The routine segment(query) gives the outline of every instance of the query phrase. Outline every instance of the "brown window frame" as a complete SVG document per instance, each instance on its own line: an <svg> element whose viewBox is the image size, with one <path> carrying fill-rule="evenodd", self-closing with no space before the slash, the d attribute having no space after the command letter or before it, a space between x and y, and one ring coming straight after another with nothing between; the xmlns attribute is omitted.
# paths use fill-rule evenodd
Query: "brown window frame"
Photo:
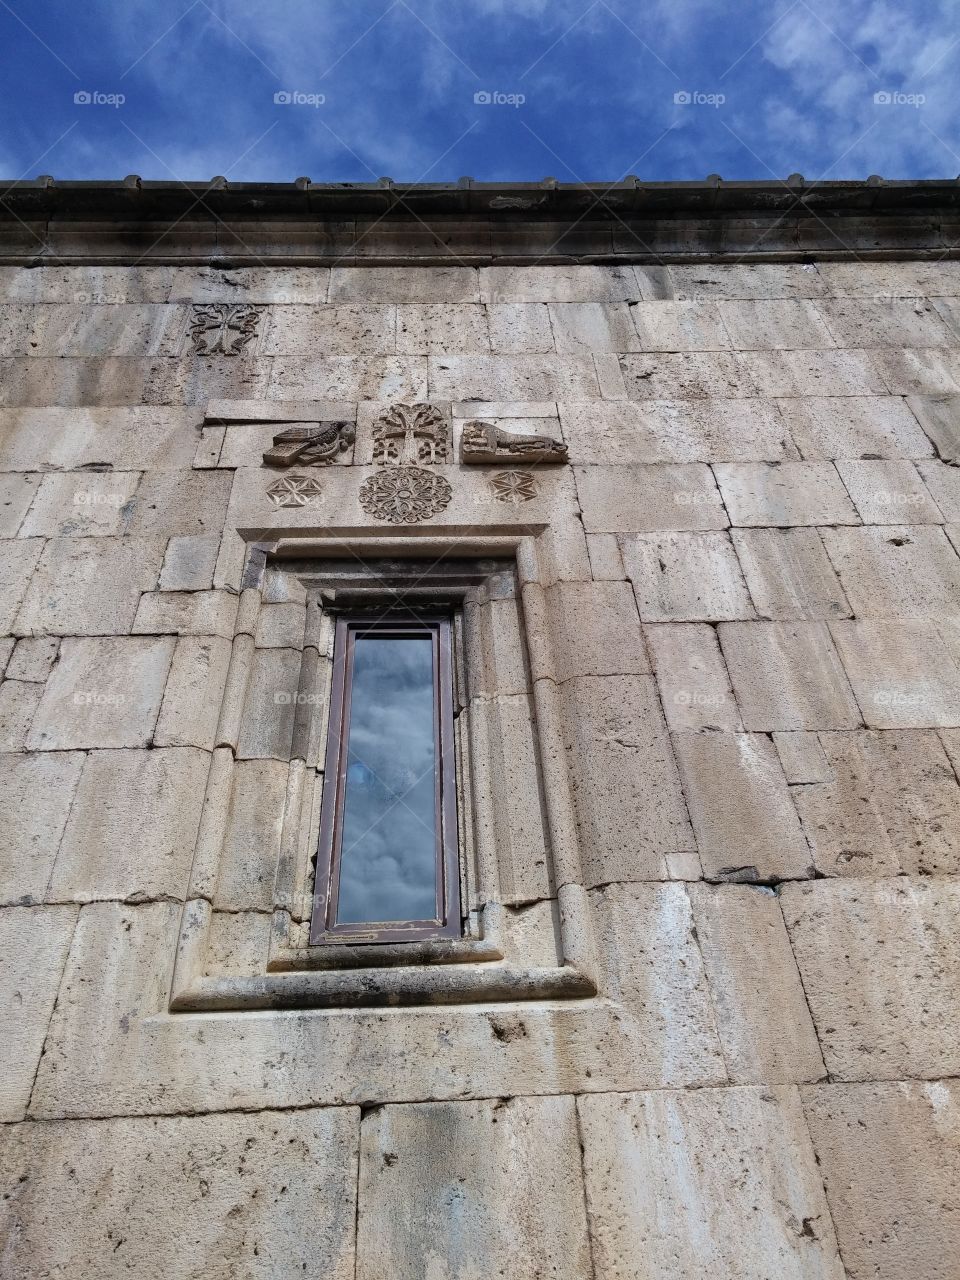
<svg viewBox="0 0 960 1280"><path fill-rule="evenodd" d="M326 744L315 892L310 935L310 946L410 942L461 936L460 871L457 829L456 774L454 731L454 689L452 648L453 620L450 614L376 614L351 613L336 617L333 670ZM337 924L344 793L346 781L355 642L358 636L373 634L396 638L432 637L433 645L437 913L431 920Z"/></svg>

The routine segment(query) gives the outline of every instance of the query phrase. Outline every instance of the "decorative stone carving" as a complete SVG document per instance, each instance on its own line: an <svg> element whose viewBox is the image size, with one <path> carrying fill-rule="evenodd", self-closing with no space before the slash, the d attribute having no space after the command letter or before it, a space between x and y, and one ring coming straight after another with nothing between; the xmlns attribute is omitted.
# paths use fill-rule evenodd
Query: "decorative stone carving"
<svg viewBox="0 0 960 1280"><path fill-rule="evenodd" d="M194 306L190 334L196 354L208 356L218 354L229 356L239 355L255 336L261 313L260 308L246 304L212 303Z"/></svg>
<svg viewBox="0 0 960 1280"><path fill-rule="evenodd" d="M526 464L563 463L568 460L567 446L544 435L534 434L516 434L505 431L494 424L478 420L463 424L460 443L460 460L462 465L477 465L508 462Z"/></svg>
<svg viewBox="0 0 960 1280"><path fill-rule="evenodd" d="M532 473L512 470L500 472L492 477L490 482L496 499L502 502L517 505L533 498L537 495L538 487Z"/></svg>
<svg viewBox="0 0 960 1280"><path fill-rule="evenodd" d="M320 422L319 427L291 427L273 437L273 447L263 453L263 465L282 467L298 464L328 465L333 463L338 453L348 450L355 440L355 426L351 421Z"/></svg>
<svg viewBox="0 0 960 1280"><path fill-rule="evenodd" d="M267 494L277 507L302 507L318 505L322 498L322 486L316 478L308 476L290 475L276 480L267 490Z"/></svg>
<svg viewBox="0 0 960 1280"><path fill-rule="evenodd" d="M364 510L379 519L394 524L414 524L437 514L447 506L452 496L451 486L442 476L417 467L397 466L368 477L360 487L359 500Z"/></svg>
<svg viewBox="0 0 960 1280"><path fill-rule="evenodd" d="M421 403L411 405L400 403L391 407L377 421L373 429L374 441L373 462L384 465L411 466L418 464L434 465L448 461L451 449L451 432L444 415L433 405Z"/></svg>

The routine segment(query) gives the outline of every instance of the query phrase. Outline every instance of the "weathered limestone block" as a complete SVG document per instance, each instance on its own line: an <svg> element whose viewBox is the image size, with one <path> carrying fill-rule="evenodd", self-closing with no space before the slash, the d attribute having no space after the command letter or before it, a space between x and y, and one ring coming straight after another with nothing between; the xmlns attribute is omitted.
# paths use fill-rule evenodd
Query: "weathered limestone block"
<svg viewBox="0 0 960 1280"><path fill-rule="evenodd" d="M119 638L65 639L61 646L59 661L46 685L27 740L29 750L66 750L79 748L142 747L150 745L175 645L173 638Z"/></svg>
<svg viewBox="0 0 960 1280"><path fill-rule="evenodd" d="M66 1275L115 1280L135 1274L145 1280L202 1276L211 1280L290 1280L307 1275L353 1280L359 1112L355 1107L285 1112L28 1124L7 1128L0 1139L6 1189L0 1220L8 1245L8 1262L16 1273L47 1280Z"/></svg>
<svg viewBox="0 0 960 1280"><path fill-rule="evenodd" d="M395 306L356 307L352 306L310 306L289 305L271 309L270 322L264 336L262 352L263 356L308 355L313 352L321 352L327 356L350 356L356 353L394 355L397 350L397 315Z"/></svg>
<svg viewBox="0 0 960 1280"><path fill-rule="evenodd" d="M9 633L13 627L14 620L44 546L43 539L26 539L0 540L0 633Z"/></svg>
<svg viewBox="0 0 960 1280"><path fill-rule="evenodd" d="M102 304L144 301L161 303L167 301L175 271L173 267L157 266L126 267L122 266L76 266L64 267L45 265L42 269L3 266L0 270L0 299L6 302L27 303Z"/></svg>
<svg viewBox="0 0 960 1280"><path fill-rule="evenodd" d="M672 732L707 729L733 731L742 729L739 713L720 652L715 629L705 624L665 624L645 626L644 630L659 688L667 724Z"/></svg>
<svg viewBox="0 0 960 1280"><path fill-rule="evenodd" d="M159 588L164 591L203 591L211 589L220 545L220 538L217 534L173 537L168 542L159 580Z"/></svg>
<svg viewBox="0 0 960 1280"><path fill-rule="evenodd" d="M763 734L680 733L672 738L705 877L712 880L771 881L810 876L811 859L773 743Z"/></svg>
<svg viewBox="0 0 960 1280"><path fill-rule="evenodd" d="M956 1193L960 1180L960 1097L956 1081L815 1085L802 1090L804 1110L848 1276L853 1280L908 1276L921 1280L953 1280L960 1251L960 1224Z"/></svg>
<svg viewBox="0 0 960 1280"><path fill-rule="evenodd" d="M6 678L44 684L56 660L59 649L59 639L55 637L26 637L17 641L5 673Z"/></svg>
<svg viewBox="0 0 960 1280"><path fill-rule="evenodd" d="M728 299L771 299L812 298L828 292L821 276L822 268L809 264L772 264L751 262L735 264L670 265L667 270L677 298Z"/></svg>
<svg viewBox="0 0 960 1280"><path fill-rule="evenodd" d="M949 522L960 522L960 471L955 467L947 465L940 461L932 459L918 463L918 468L926 489L935 501L943 519Z"/></svg>
<svg viewBox="0 0 960 1280"><path fill-rule="evenodd" d="M354 401L371 400L416 402L428 399L428 373L426 356L295 356L274 357L268 389L251 389L250 397L265 394L267 399L281 401Z"/></svg>
<svg viewBox="0 0 960 1280"><path fill-rule="evenodd" d="M564 686L567 712L565 727L587 884L669 878L667 856L695 849L670 740L663 719L653 676L614 677L573 679Z"/></svg>
<svg viewBox="0 0 960 1280"><path fill-rule="evenodd" d="M49 896L52 901L72 900L184 898L200 819L208 756L200 750L171 748L151 751L93 751L88 755L52 875Z"/></svg>
<svg viewBox="0 0 960 1280"><path fill-rule="evenodd" d="M611 884L590 894L594 906L604 994L617 1001L633 1019L642 1019L648 1028L645 1050L658 1063L657 1074L667 1082L690 1078L691 1070L702 1084L725 1083L727 1073L701 953L697 942L694 916L684 884Z"/></svg>
<svg viewBox="0 0 960 1280"><path fill-rule="evenodd" d="M532 700L524 695L475 700L468 710L474 794L484 802L476 807L479 840L492 838L500 884L500 900L507 903L527 902L554 896L549 859L549 842L542 805Z"/></svg>
<svg viewBox="0 0 960 1280"><path fill-rule="evenodd" d="M956 919L960 903L960 886L954 881L895 878L887 880L822 880L783 887L780 900L830 1077L841 1080L928 1078L957 1075L960 1070L960 950L957 943Z"/></svg>
<svg viewBox="0 0 960 1280"><path fill-rule="evenodd" d="M170 302L247 302L253 304L326 303L330 276L329 267L279 267L272 264L268 267L222 269L217 266L178 267L169 269L172 274L168 296Z"/></svg>
<svg viewBox="0 0 960 1280"><path fill-rule="evenodd" d="M465 699L527 693L530 682L519 610L512 594L505 598L491 598L481 602L466 600L463 611L463 649L466 672Z"/></svg>
<svg viewBox="0 0 960 1280"><path fill-rule="evenodd" d="M256 645L260 648L303 648L306 617L305 605L291 602L264 605L258 613L256 632Z"/></svg>
<svg viewBox="0 0 960 1280"><path fill-rule="evenodd" d="M956 336L944 322L932 304L925 299L893 299L882 301L859 298L855 301L824 299L816 304L816 309L824 319L838 346L845 348L874 348L889 347L906 348L945 347L955 344Z"/></svg>
<svg viewBox="0 0 960 1280"><path fill-rule="evenodd" d="M184 637L178 640L164 694L154 739L155 746L194 746L209 751L216 745L216 736L231 654L231 643L225 639L212 637Z"/></svg>
<svg viewBox="0 0 960 1280"><path fill-rule="evenodd" d="M739 353L720 352L692 352L622 355L620 362L630 398L638 400L679 400L754 397L758 394L756 384Z"/></svg>
<svg viewBox="0 0 960 1280"><path fill-rule="evenodd" d="M935 448L937 456L945 462L954 465L960 464L960 394L947 393L942 395L919 395L907 397L907 404L914 414L929 441Z"/></svg>
<svg viewBox="0 0 960 1280"><path fill-rule="evenodd" d="M646 622L684 622L752 618L756 617L729 535L724 532L681 532L626 536L619 540L626 571L635 591L641 619Z"/></svg>
<svg viewBox="0 0 960 1280"><path fill-rule="evenodd" d="M880 729L960 726L960 648L952 631L931 621L847 621L833 624L830 629L867 726Z"/></svg>
<svg viewBox="0 0 960 1280"><path fill-rule="evenodd" d="M552 660L543 666L533 660L532 679L550 678L559 683L578 676L628 675L649 673L650 665L644 647L636 601L628 583L594 582L590 583L559 583L541 592L532 587L525 588L524 596L528 609L537 609L533 627L547 639Z"/></svg>
<svg viewBox="0 0 960 1280"><path fill-rule="evenodd" d="M925 458L933 456L932 446L903 398L890 396L858 397L810 397L778 400L777 404L792 437L805 460L872 457L891 458Z"/></svg>
<svg viewBox="0 0 960 1280"><path fill-rule="evenodd" d="M491 349L491 341L484 307L472 305L452 305L440 303L401 305L395 309L396 351L400 354L441 355L445 353L488 353ZM534 346L534 350L553 349L552 343L548 348ZM519 347L515 350L526 350L531 348Z"/></svg>
<svg viewBox="0 0 960 1280"><path fill-rule="evenodd" d="M539 353L552 352L558 349L547 305L540 303L527 304L496 304L486 307L488 336L486 347L482 345L483 337L479 335L476 340L476 350L491 349L499 353ZM457 345L446 349L458 350ZM471 347L462 347L466 352ZM474 417L483 416L475 413Z"/></svg>
<svg viewBox="0 0 960 1280"><path fill-rule="evenodd" d="M298 650L279 648L255 650L244 706L237 752L238 758L270 758L290 761L294 723L297 714L302 655Z"/></svg>
<svg viewBox="0 0 960 1280"><path fill-rule="evenodd" d="M834 773L827 760L816 733L805 731L774 732L773 739L788 783L793 784L830 782L834 781Z"/></svg>
<svg viewBox="0 0 960 1280"><path fill-rule="evenodd" d="M145 475L135 495L126 508L125 532L135 535L194 536L219 532L222 528L231 490L232 475L208 470L182 473L152 472Z"/></svg>
<svg viewBox="0 0 960 1280"><path fill-rule="evenodd" d="M362 1123L357 1231L357 1280L379 1280L388 1275L399 1280L482 1280L497 1269L513 1280L537 1280L547 1274L560 1280L581 1280L591 1269L575 1101L563 1096L385 1107L368 1114Z"/></svg>
<svg viewBox="0 0 960 1280"><path fill-rule="evenodd" d="M578 1099L596 1280L691 1280L707 1275L718 1280L845 1280L829 1211L796 1089L767 1087L589 1096Z"/></svg>
<svg viewBox="0 0 960 1280"><path fill-rule="evenodd" d="M86 635L92 636L125 634L130 631L142 591L152 590L156 585L165 546L164 538L55 538L47 542L16 619L15 629L19 634Z"/></svg>
<svg viewBox="0 0 960 1280"><path fill-rule="evenodd" d="M184 340L188 318L185 307L131 302L70 305L40 304L32 308L32 335L26 351L9 353L38 357L133 357L176 356Z"/></svg>
<svg viewBox="0 0 960 1280"><path fill-rule="evenodd" d="M72 937L78 911L71 907L11 907L0 909L0 1001L4 1030L4 1069L0 1077L0 1122L17 1121L25 1116ZM22 1170L0 1155L0 1181L15 1184ZM4 1230L0 1216L0 1235L6 1242L4 1253L6 1258L11 1237L9 1229ZM1 1134L14 1132L4 1124ZM28 1264L23 1274L33 1273Z"/></svg>
<svg viewBox="0 0 960 1280"><path fill-rule="evenodd" d="M572 266L500 266L481 268L479 273L482 301L486 303L524 302L611 302L641 298L640 287L632 266ZM407 268L403 273L405 277L410 274Z"/></svg>
<svg viewBox="0 0 960 1280"><path fill-rule="evenodd" d="M918 349L906 350L881 348L870 353L874 363L883 377L889 392L896 395L930 397L953 396L960 392L960 378L949 351L934 349Z"/></svg>
<svg viewBox="0 0 960 1280"><path fill-rule="evenodd" d="M720 641L746 730L778 731L857 728L862 723L860 712L825 623L731 623L720 623Z"/></svg>
<svg viewBox="0 0 960 1280"><path fill-rule="evenodd" d="M826 462L786 462L776 464L718 463L713 468L732 524L740 526L786 526L852 524L859 523L858 517L833 464Z"/></svg>
<svg viewBox="0 0 960 1280"><path fill-rule="evenodd" d="M658 530L689 530L727 528L729 522L710 468L700 464L684 465L596 466L574 468L585 530L589 533L606 532L638 532Z"/></svg>
<svg viewBox="0 0 960 1280"><path fill-rule="evenodd" d="M37 473L9 473L0 475L0 538L14 538L22 529L22 536L26 537L39 531L24 527L24 518L37 498L37 491L44 481L43 477Z"/></svg>
<svg viewBox="0 0 960 1280"><path fill-rule="evenodd" d="M43 901L84 761L82 753L45 753L41 755L0 754L0 829L3 833L0 863L0 904L29 904Z"/></svg>
<svg viewBox="0 0 960 1280"><path fill-rule="evenodd" d="M798 456L775 406L766 401L737 399L714 399L708 400L593 402L561 402L558 408L572 463L621 465L638 463L773 460Z"/></svg>
<svg viewBox="0 0 960 1280"><path fill-rule="evenodd" d="M547 355L445 355L428 357L430 398L442 400L583 400L601 398L595 365L589 353L579 355L567 353Z"/></svg>
<svg viewBox="0 0 960 1280"><path fill-rule="evenodd" d="M329 302L382 303L477 303L481 301L478 274L476 268L453 266L410 267L390 267L374 266L354 267L334 266L330 272Z"/></svg>
<svg viewBox="0 0 960 1280"><path fill-rule="evenodd" d="M203 976L245 976L265 973L267 964L271 937L272 917L266 913L256 912L215 912L211 914L206 940Z"/></svg>
<svg viewBox="0 0 960 1280"><path fill-rule="evenodd" d="M832 775L826 783L796 787L794 795L818 870L825 875L873 876L957 874L960 870L960 786L943 747L935 732L914 730L819 735Z"/></svg>
<svg viewBox="0 0 960 1280"><path fill-rule="evenodd" d="M611 534L587 535L587 543L592 577L594 581L625 581L626 575L616 536Z"/></svg>
<svg viewBox="0 0 960 1280"><path fill-rule="evenodd" d="M272 910L289 766L277 760L238 760L233 773L233 782L214 903L217 910Z"/></svg>
<svg viewBox="0 0 960 1280"><path fill-rule="evenodd" d="M15 646L19 642L13 637L7 636L0 639L0 673L4 672L9 662L10 658Z"/></svg>
<svg viewBox="0 0 960 1280"><path fill-rule="evenodd" d="M685 301L641 301L630 306L629 310L640 339L640 347L620 347L621 351L635 350L673 352L707 350L728 350L732 344L717 307L712 303Z"/></svg>
<svg viewBox="0 0 960 1280"><path fill-rule="evenodd" d="M816 529L801 527L797 528L757 528L732 530L731 535L751 595L761 617L774 620L829 620L850 616L850 608Z"/></svg>
<svg viewBox="0 0 960 1280"><path fill-rule="evenodd" d="M32 408L0 410L0 471L70 470L98 464L120 471L153 470L178 470L191 467L197 444L201 411L180 407L164 408L127 405L123 407Z"/></svg>
<svg viewBox="0 0 960 1280"><path fill-rule="evenodd" d="M632 309L624 302L595 302L549 304L549 322L556 337L556 349L562 352L638 352L644 350L644 345L632 319Z"/></svg>
<svg viewBox="0 0 960 1280"><path fill-rule="evenodd" d="M217 636L227 639L233 638L238 606L238 596L225 591L207 591L185 592L160 591L146 593L141 596L131 631L135 634L169 634Z"/></svg>
<svg viewBox="0 0 960 1280"><path fill-rule="evenodd" d="M747 352L742 357L746 369L763 397L837 397L886 395L889 388L877 365L873 352L854 350L788 350Z"/></svg>
<svg viewBox="0 0 960 1280"><path fill-rule="evenodd" d="M805 349L828 349L836 346L853 344L837 343L819 313L820 309L811 302L803 300L720 301L718 308L734 348L743 351Z"/></svg>
<svg viewBox="0 0 960 1280"><path fill-rule="evenodd" d="M881 297L913 303L928 296L957 294L957 263L945 260L889 262L866 262L859 260L851 262L825 262L818 265L817 270L831 295L840 297L871 298Z"/></svg>
<svg viewBox="0 0 960 1280"><path fill-rule="evenodd" d="M944 517L911 461L841 460L835 464L864 524L889 524L907 521L911 524L944 523Z"/></svg>
<svg viewBox="0 0 960 1280"><path fill-rule="evenodd" d="M855 529L824 529L824 544L856 615L861 618L903 618L923 620L960 617L960 560L942 529L927 526L898 525Z"/></svg>
<svg viewBox="0 0 960 1280"><path fill-rule="evenodd" d="M5 680L0 685L0 752L20 752L25 750L26 738L42 695L42 686L32 682Z"/></svg>
<svg viewBox="0 0 960 1280"><path fill-rule="evenodd" d="M776 895L772 890L736 885L713 886L693 883L688 889L693 908L696 932L710 986L712 1003L731 1080L737 1084L760 1083L774 1084L823 1079L825 1068Z"/></svg>

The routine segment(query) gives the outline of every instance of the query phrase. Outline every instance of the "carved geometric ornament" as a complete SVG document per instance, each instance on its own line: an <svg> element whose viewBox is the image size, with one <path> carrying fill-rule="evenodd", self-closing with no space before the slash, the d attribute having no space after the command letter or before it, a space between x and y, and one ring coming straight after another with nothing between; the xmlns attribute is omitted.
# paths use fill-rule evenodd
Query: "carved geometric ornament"
<svg viewBox="0 0 960 1280"><path fill-rule="evenodd" d="M452 498L452 491L448 482L440 475L412 466L391 466L365 479L359 490L359 502L365 511L378 519L395 525L416 523L436 515L446 507Z"/></svg>
<svg viewBox="0 0 960 1280"><path fill-rule="evenodd" d="M290 427L273 437L273 446L263 453L263 465L282 467L297 465L330 465L339 453L348 450L355 440L355 426L351 421L320 422L319 426Z"/></svg>
<svg viewBox="0 0 960 1280"><path fill-rule="evenodd" d="M449 461L451 441L450 428L443 414L434 406L426 403L408 404L400 403L392 406L377 420L373 430L374 443L373 460L376 464L402 466L435 465Z"/></svg>
<svg viewBox="0 0 960 1280"><path fill-rule="evenodd" d="M536 481L531 473L523 471L512 470L501 472L491 477L491 486L495 498L499 501L516 505L530 500L536 497L538 491Z"/></svg>
<svg viewBox="0 0 960 1280"><path fill-rule="evenodd" d="M491 423L477 420L464 424L461 434L460 447L460 460L462 465L479 465L511 462L528 465L565 463L568 459L567 446L544 435L510 433Z"/></svg>
<svg viewBox="0 0 960 1280"><path fill-rule="evenodd" d="M239 355L255 336L261 313L260 308L246 304L213 303L193 306L193 318L190 329L190 335L196 354L207 356L218 354L229 356Z"/></svg>
<svg viewBox="0 0 960 1280"><path fill-rule="evenodd" d="M271 500L276 506L285 508L315 506L322 500L323 492L320 482L311 476L288 475L276 480L266 491Z"/></svg>

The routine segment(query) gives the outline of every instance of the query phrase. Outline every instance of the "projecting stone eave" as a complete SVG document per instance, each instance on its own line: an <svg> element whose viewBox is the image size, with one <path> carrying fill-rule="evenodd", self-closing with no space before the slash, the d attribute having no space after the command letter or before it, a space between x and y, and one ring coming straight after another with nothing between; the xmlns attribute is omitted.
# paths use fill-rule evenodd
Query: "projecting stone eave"
<svg viewBox="0 0 960 1280"><path fill-rule="evenodd" d="M614 183L561 183L551 177L537 182L482 183L466 177L454 183L404 184L385 178L373 183L231 183L221 177L190 183L149 182L134 175L119 181L58 181L48 176L9 184L0 203L0 262L15 266L91 264L116 265L447 265L677 262L948 259L960 256L960 180L889 181L875 176L864 181L808 182L800 175L769 181L726 181L715 175L696 182L646 182L632 176Z"/></svg>

